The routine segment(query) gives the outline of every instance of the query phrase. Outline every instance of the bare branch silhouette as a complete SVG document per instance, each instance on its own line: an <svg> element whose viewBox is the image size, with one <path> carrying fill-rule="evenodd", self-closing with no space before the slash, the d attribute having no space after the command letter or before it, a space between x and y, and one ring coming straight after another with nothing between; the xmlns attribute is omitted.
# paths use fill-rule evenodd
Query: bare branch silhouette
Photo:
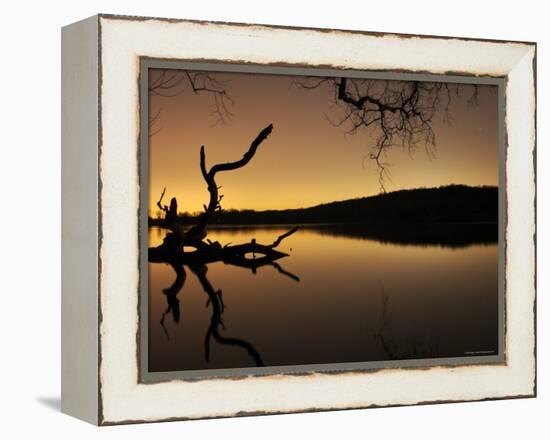
<svg viewBox="0 0 550 440"><path fill-rule="evenodd" d="M381 316L380 325L375 336L379 341L384 352L388 360L398 360L411 358L413 359L421 357L437 357L439 354L439 344L434 340L434 332L432 331L431 340L421 344L413 333L406 339L393 336L391 329L390 302L390 296L386 291L382 283L378 281L381 291Z"/></svg>
<svg viewBox="0 0 550 440"><path fill-rule="evenodd" d="M162 201L166 191L166 187L164 187L159 199L157 202L157 205L161 211L168 212L168 208L166 205L162 205Z"/></svg>
<svg viewBox="0 0 550 440"><path fill-rule="evenodd" d="M244 349L252 359L256 366L264 366L264 363L259 353L253 345L246 340L232 337L227 337L221 334L220 329L226 330L223 320L223 314L225 310L225 306L221 290L216 290L212 285L207 276L208 268L206 264L189 265L190 270L195 274L202 288L208 297L206 304L206 308L211 308L211 314L210 323L207 329L204 342L205 360L210 363L211 339L223 345L240 347ZM171 313L175 324L179 323L180 319L180 304L177 296L185 284L186 276L185 270L183 264L169 264L177 275L174 283L162 291L166 296L167 308L163 313L161 317L160 324L168 340L170 340L170 336L165 325L165 319L167 314ZM281 269L280 272L293 278L299 281L298 277ZM271 263L275 266L280 267L275 263Z"/></svg>
<svg viewBox="0 0 550 440"><path fill-rule="evenodd" d="M199 265L197 266L190 266L191 271L196 275L203 289L208 296L207 306L211 305L212 309L211 321L206 334L204 344L206 361L210 361L210 339L212 338L220 344L240 347L246 350L250 357L253 359L256 366L264 366L264 363L260 355L253 345L242 339L227 337L220 334L220 327L224 328L222 317L225 306L223 302L221 290L215 290L206 275L208 270L206 265Z"/></svg>
<svg viewBox="0 0 550 440"><path fill-rule="evenodd" d="M208 205L205 205L205 211L199 220L197 225L189 230L186 235L186 241L190 243L203 240L206 236L206 228L208 224L217 212L221 211L221 201L224 195L219 195L219 187L215 180L216 174L219 172L235 170L248 164L256 152L261 143L271 134L273 127L272 123L263 129L252 142L249 148L241 159L233 162L217 164L211 167L209 171L206 168L206 156L205 147L201 145L200 154L200 166L202 175L207 184L207 188L209 192L210 196Z"/></svg>
<svg viewBox="0 0 550 440"><path fill-rule="evenodd" d="M300 87L307 90L325 87L332 91L335 105L340 108L341 114L336 120L327 119L336 127L349 126L345 134L354 134L361 129L367 131L374 139L374 144L370 146L367 158L374 161L378 168L380 189L385 193L385 182L390 178L389 165L385 160L386 152L395 147L406 149L411 153L422 145L429 157L434 157L436 149L436 135L433 127L434 117L439 109L444 112L443 119L450 123L452 118L449 113L449 108L452 98L452 91L458 96L460 85L436 82L382 80L347 78L323 78L307 77L293 82ZM473 94L468 101L469 105L477 105L478 87L472 84Z"/></svg>
<svg viewBox="0 0 550 440"><path fill-rule="evenodd" d="M164 262L194 265L204 264L216 261L222 261L226 263L249 268L253 270L262 265L268 264L288 255L275 249L283 240L296 232L299 228L294 228L279 236L272 244L266 245L258 243L253 239L247 243L223 246L219 243L210 241L207 237L207 226L222 209L221 202L224 196L219 194L220 189L215 180L217 173L235 170L246 166L255 155L259 147L271 133L274 125L270 124L259 133L241 159L231 162L215 164L207 171L205 149L203 145L200 150L200 168L209 193L209 200L196 224L185 231L177 216L177 199L171 198L170 208L162 204L166 189L164 189L157 203L161 211L165 213L165 217L162 221L162 226L171 231L165 237L162 244L157 247L149 249L149 260L153 262ZM184 252L184 246L192 247L197 250L190 252ZM256 254L262 255L257 259Z"/></svg>
<svg viewBox="0 0 550 440"><path fill-rule="evenodd" d="M280 273L289 277L295 281L298 282L300 282L300 278L296 275L282 268L280 264L274 261L269 264L272 266Z"/></svg>
<svg viewBox="0 0 550 440"><path fill-rule="evenodd" d="M176 274L176 278L170 287L163 289L163 292L166 297L167 304L167 308L161 317L160 323L168 340L170 339L169 334L164 324L165 318L170 312L175 323L178 323L180 319L180 310L179 301L177 297L178 294L184 286L186 278L186 274L183 265L171 264L170 265Z"/></svg>
<svg viewBox="0 0 550 440"><path fill-rule="evenodd" d="M226 89L227 81L221 81L217 79L215 74L210 72L195 72L186 70L172 69L162 69L154 77L150 75L149 90L150 95L168 98L179 96L188 91L196 95L205 94L209 94L212 100L211 105L211 113L215 120L213 125L224 124L230 120L233 115L232 108L234 105L234 101ZM160 107L157 112L149 118L149 134L151 138L163 128L159 126L160 113L162 109Z"/></svg>
<svg viewBox="0 0 550 440"><path fill-rule="evenodd" d="M149 116L149 136L150 138L160 132L162 127L159 125L160 117L163 108L159 108L155 114Z"/></svg>
<svg viewBox="0 0 550 440"><path fill-rule="evenodd" d="M284 239L295 233L298 229L298 227L295 227L293 228L287 232L279 236L279 237L269 246L273 248L278 246L281 242Z"/></svg>

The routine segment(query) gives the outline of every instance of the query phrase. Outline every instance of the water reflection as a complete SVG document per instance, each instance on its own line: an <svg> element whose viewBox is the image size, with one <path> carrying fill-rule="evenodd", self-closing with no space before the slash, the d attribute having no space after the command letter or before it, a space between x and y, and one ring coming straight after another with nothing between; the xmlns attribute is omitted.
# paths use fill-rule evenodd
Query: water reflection
<svg viewBox="0 0 550 440"><path fill-rule="evenodd" d="M370 231L342 228L316 227L302 229L281 249L292 256L277 262L239 267L220 262L191 266L149 263L149 371L164 371L348 362L461 356L478 351L496 353L498 345L498 247L495 238L482 232L471 234L471 239L456 238L435 243L400 243L401 238L372 240ZM208 236L223 243L245 242L253 237L266 242L285 227L248 227L211 230ZM150 228L150 245L155 246L163 237L163 231ZM423 241L420 232L415 240Z"/></svg>
<svg viewBox="0 0 550 440"><path fill-rule="evenodd" d="M446 248L459 248L476 245L489 245L498 243L498 226L497 222L457 223L444 222L444 223L415 223L353 224L304 224L299 226L301 230L311 231L321 235L376 241L380 243L430 247L435 246ZM244 231L250 232L259 231L279 231L285 228L281 225L253 225L225 226L212 226L211 231L222 231L224 236L238 236ZM165 234L164 230L159 227L150 227L151 245L159 245Z"/></svg>
<svg viewBox="0 0 550 440"><path fill-rule="evenodd" d="M428 339L419 341L413 333L406 338L396 339L393 335L392 328L394 324L391 315L390 295L389 295L381 282L379 282L381 291L381 309L380 326L375 336L379 340L380 344L384 351L388 360L396 360L426 358L436 358L440 357L438 337L434 332L433 327Z"/></svg>
<svg viewBox="0 0 550 440"><path fill-rule="evenodd" d="M210 362L210 344L212 337L218 344L243 348L254 362L255 366L264 366L264 362L255 347L245 340L232 337L227 337L220 334L220 327L225 331L225 326L222 318L225 308L221 289L215 289L207 277L208 268L206 264L188 266L191 271L197 278L208 297L206 307L211 309L211 316L204 342L204 351L206 363ZM160 324L168 340L170 340L170 336L165 324L165 319L170 313L175 324L180 322L180 304L178 295L184 286L186 279L186 272L183 264L170 263L169 266L174 270L176 277L172 285L162 290L166 300L166 310L162 313ZM255 274L258 268L265 265L272 266L279 273L299 282L300 278L293 273L286 271L278 262L257 260L253 256L248 264L239 266L249 268Z"/></svg>
<svg viewBox="0 0 550 440"><path fill-rule="evenodd" d="M164 323L166 315L171 314L175 323L178 323L180 319L180 307L178 297L177 299L178 294L184 285L186 278L186 273L183 265L172 264L170 265L176 274L176 278L173 284L169 287L162 290L163 294L166 296L167 308L163 313L160 322L167 337L169 340L169 335Z"/></svg>
<svg viewBox="0 0 550 440"><path fill-rule="evenodd" d="M204 344L205 350L205 358L208 363L210 359L210 339L213 337L215 341L221 344L231 346L236 346L245 349L249 356L253 359L256 366L263 366L264 363L260 355L255 348L251 344L244 340L240 339L222 336L219 331L220 327L225 328L222 318L225 306L223 302L221 290L215 290L207 278L207 265L200 266L191 266L190 268L199 280L204 292L208 295L207 308L210 304L212 309L211 322L206 335Z"/></svg>

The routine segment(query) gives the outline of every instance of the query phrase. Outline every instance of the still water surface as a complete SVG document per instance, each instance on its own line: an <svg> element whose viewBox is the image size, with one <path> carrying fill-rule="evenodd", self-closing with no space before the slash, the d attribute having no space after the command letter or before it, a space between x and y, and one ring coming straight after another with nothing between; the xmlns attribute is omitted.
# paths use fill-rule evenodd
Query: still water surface
<svg viewBox="0 0 550 440"><path fill-rule="evenodd" d="M208 265L205 277L215 291L221 291L224 308L218 316L196 274L185 267L184 279L181 274L169 305L169 296L164 290L174 285L177 273L167 264L149 263L149 372L314 364L403 359L464 356L475 352L498 354L498 247L496 243L448 247L444 245L392 244L345 234L340 230L303 228L283 242L277 249L290 255L277 261L279 266L262 266L256 272L218 262ZM208 238L224 244L249 242L253 237L260 243L271 243L286 227L211 229ZM149 228L150 247L159 245L165 235L161 228ZM219 339L207 334L213 321L220 318Z"/></svg>

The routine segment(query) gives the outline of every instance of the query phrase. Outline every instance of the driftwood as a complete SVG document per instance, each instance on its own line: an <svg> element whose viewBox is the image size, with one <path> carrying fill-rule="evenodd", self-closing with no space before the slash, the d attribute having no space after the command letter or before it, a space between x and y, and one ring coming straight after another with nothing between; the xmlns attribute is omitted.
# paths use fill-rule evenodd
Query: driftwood
<svg viewBox="0 0 550 440"><path fill-rule="evenodd" d="M264 266L271 266L280 273L289 277L295 281L300 282L300 278L284 269L275 261L289 255L276 249L284 239L295 233L299 228L293 228L277 237L271 244L262 244L253 239L247 243L222 245L218 242L213 242L207 239L208 227L215 219L217 214L222 210L221 203L223 196L218 193L220 189L215 180L217 173L239 169L247 165L256 153L260 145L272 132L273 126L269 125L260 132L241 159L233 162L216 164L207 171L205 147L200 148L200 168L209 193L209 201L196 224L185 231L177 216L177 200L172 198L169 206L163 205L162 201L166 192L165 187L156 205L165 214L161 225L168 231L161 245L149 249L148 260L153 263L168 263L173 269L177 277L170 287L163 289L167 306L161 318L160 323L169 339L169 334L165 326L165 319L169 314L176 323L180 321L180 306L178 296L186 281L185 265L196 276L208 298L206 306L211 308L212 312L204 343L206 361L210 360L210 347L212 339L220 344L238 347L245 350L257 366L263 366L264 362L255 347L246 340L223 336L219 330L224 328L222 318L225 307L222 297L222 291L214 289L207 277L208 263L218 262L251 269L255 273L258 268Z"/></svg>
<svg viewBox="0 0 550 440"><path fill-rule="evenodd" d="M275 261L289 255L275 249L283 240L296 232L298 228L294 228L279 236L272 244L259 244L254 238L248 243L222 246L220 243L207 240L208 226L222 209L221 204L223 197L219 192L220 188L215 181L217 173L235 170L246 166L254 156L262 143L271 133L274 125L270 124L259 133L241 159L233 162L216 164L207 170L205 146L201 146L200 153L200 168L209 193L209 202L204 207L204 211L196 224L185 231L182 226L177 220L177 200L173 197L169 207L161 204L166 190L163 190L157 205L165 215L163 225L169 232L160 246L153 248L149 248L149 262L164 262L177 265L185 264L194 266L219 261L238 266L250 268L254 271L258 267ZM184 251L184 247L195 249L191 251Z"/></svg>
<svg viewBox="0 0 550 440"><path fill-rule="evenodd" d="M178 265L184 264L189 265L205 264L220 261L238 266L250 268L254 270L262 265L269 264L281 258L288 256L288 254L274 249L274 244L279 245L282 240L297 231L299 228L294 228L289 231L279 236L273 244L269 245L258 244L253 238L252 242L235 245L222 246L217 242L208 243L204 242L196 250L184 252L178 243L178 239L173 233L169 233L166 237L162 245L153 248L149 248L149 261L157 263L168 263Z"/></svg>

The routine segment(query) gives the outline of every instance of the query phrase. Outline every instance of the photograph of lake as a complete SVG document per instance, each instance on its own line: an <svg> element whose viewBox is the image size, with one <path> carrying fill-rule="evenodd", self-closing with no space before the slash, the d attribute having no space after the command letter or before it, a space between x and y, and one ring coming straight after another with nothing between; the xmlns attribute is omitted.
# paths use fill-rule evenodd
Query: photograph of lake
<svg viewBox="0 0 550 440"><path fill-rule="evenodd" d="M502 224L501 174L500 91L496 84L417 79L386 79L372 76L308 76L293 74L190 69L159 64L144 76L147 106L142 113L147 167L142 175L143 244L146 278L142 299L145 305L145 366L150 373L187 372L256 368L314 366L357 363L429 360L434 363L468 358L471 362L502 354L501 302Z"/></svg>

